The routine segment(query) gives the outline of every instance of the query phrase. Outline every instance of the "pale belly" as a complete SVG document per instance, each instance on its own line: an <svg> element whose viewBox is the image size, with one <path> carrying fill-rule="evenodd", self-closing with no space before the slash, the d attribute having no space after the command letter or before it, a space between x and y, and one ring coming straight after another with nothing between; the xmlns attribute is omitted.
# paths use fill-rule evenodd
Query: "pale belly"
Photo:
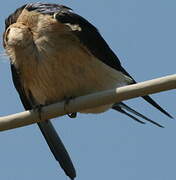
<svg viewBox="0 0 176 180"><path fill-rule="evenodd" d="M38 104L50 104L56 102L61 101L68 98L72 98L96 92L113 88L123 86L130 83L130 78L126 76L120 72L113 69L103 63L82 49L77 47L73 47L68 49L66 48L58 53L52 52L57 55L49 56L42 51L37 58L41 58L34 64L36 65L28 66L24 72L24 82L26 91L30 90L33 96ZM98 113L103 112L110 108L113 105L107 105L92 109L88 109L80 112L85 113Z"/></svg>

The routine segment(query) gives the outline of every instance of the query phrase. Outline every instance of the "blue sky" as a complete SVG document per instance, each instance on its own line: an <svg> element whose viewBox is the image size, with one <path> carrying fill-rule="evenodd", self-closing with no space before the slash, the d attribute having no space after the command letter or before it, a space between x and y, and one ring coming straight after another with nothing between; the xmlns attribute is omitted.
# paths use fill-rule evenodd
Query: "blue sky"
<svg viewBox="0 0 176 180"><path fill-rule="evenodd" d="M77 170L77 180L88 180L99 179L103 180L112 179L129 180L133 179L138 180L163 180L176 179L175 167L176 163L176 144L175 140L176 128L176 120L171 120L146 103L140 98L128 101L131 106L165 126L164 130L150 124L142 125L137 123L125 116L110 110L99 115L80 115L75 119L70 119L67 117L58 118L53 121L65 144L71 156ZM138 81L143 81L175 73L176 60L176 25L175 21L176 13L176 0L171 0L167 1L161 0L115 0L95 0L84 1L79 0L69 1L70 0L56 1L47 1L64 4L74 9L74 11L86 18L97 27L110 46L120 59L123 65L134 78ZM66 180L68 179L54 159L47 146L36 125L16 129L0 133L0 167L1 171L0 178L5 180L26 179L24 180L39 179L45 180L50 179L59 179ZM4 51L1 45L0 51L2 55L0 57L0 97L1 101L0 106L0 116L24 111L16 92L12 84L9 67L8 58L3 56ZM153 95L154 98L174 116L176 117L176 112L175 108L176 104L175 98L176 98L175 90L165 92ZM6 0L1 3L0 29L1 37L4 29L4 19L18 7L27 2L34 2L20 0L16 1Z"/></svg>

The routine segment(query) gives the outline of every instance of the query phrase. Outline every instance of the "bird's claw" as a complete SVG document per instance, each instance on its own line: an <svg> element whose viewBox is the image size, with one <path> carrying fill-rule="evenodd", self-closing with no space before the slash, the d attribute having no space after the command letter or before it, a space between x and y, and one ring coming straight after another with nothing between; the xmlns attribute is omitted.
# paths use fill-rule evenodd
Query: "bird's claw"
<svg viewBox="0 0 176 180"><path fill-rule="evenodd" d="M67 115L71 118L76 118L77 114L77 112L72 113L68 114Z"/></svg>
<svg viewBox="0 0 176 180"><path fill-rule="evenodd" d="M73 97L66 97L65 99L65 103L64 108L66 112L66 107L69 103L72 98L73 100ZM67 113L67 115L71 118L76 118L77 114L77 112L72 112L74 113Z"/></svg>
<svg viewBox="0 0 176 180"><path fill-rule="evenodd" d="M45 105L39 104L37 106L36 104L33 108L34 111L37 112L38 112L39 118L41 121L42 119L42 114L41 116L42 112L42 107Z"/></svg>

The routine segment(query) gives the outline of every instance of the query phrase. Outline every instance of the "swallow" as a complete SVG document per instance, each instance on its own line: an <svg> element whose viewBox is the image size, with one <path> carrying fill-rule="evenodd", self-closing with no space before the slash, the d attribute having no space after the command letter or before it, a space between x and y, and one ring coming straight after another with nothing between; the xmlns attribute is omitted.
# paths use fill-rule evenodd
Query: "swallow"
<svg viewBox="0 0 176 180"><path fill-rule="evenodd" d="M118 58L95 27L85 19L78 14L74 13L72 9L63 5L40 3L28 3L19 8L5 20L5 31L3 37L3 44L10 61L13 82L15 87L18 92L23 105L26 110L34 109L37 106L46 105L57 102L84 95L136 83L132 76L123 68ZM64 145L49 119L44 122L37 123L49 147L55 158L68 176L73 180L76 176L76 172L70 157ZM121 101L120 103L110 104L94 108L86 109L79 113L101 113L106 111L111 108L141 123L146 123L138 118L141 118L163 128L163 126L138 112ZM174 118L148 95L141 97L168 117ZM69 117L75 117L77 112L73 112Z"/></svg>

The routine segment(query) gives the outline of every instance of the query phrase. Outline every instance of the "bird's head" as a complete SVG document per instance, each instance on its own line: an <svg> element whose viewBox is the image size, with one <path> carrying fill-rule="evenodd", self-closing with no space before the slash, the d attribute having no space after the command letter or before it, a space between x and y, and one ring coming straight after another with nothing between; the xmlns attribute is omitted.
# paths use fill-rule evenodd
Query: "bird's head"
<svg viewBox="0 0 176 180"><path fill-rule="evenodd" d="M29 27L28 27L21 23L15 23L13 24L7 28L6 32L4 34L4 46L7 48L5 49L11 48L15 48L13 47L17 48L19 47L22 48L26 48L31 42L32 44L33 38L32 33Z"/></svg>

